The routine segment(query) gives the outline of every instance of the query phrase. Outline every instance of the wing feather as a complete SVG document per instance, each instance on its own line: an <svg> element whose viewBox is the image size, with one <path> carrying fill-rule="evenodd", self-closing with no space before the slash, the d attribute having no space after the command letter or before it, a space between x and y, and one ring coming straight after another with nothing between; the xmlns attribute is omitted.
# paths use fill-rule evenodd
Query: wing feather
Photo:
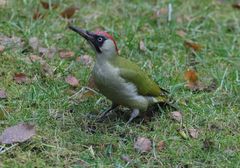
<svg viewBox="0 0 240 168"><path fill-rule="evenodd" d="M118 67L120 71L120 76L127 81L133 83L137 88L138 93L145 96L151 96L156 97L166 95L167 91L163 89L162 89L148 76L146 72L145 72L138 66L134 63L122 57L118 57L112 62L113 64L113 65Z"/></svg>

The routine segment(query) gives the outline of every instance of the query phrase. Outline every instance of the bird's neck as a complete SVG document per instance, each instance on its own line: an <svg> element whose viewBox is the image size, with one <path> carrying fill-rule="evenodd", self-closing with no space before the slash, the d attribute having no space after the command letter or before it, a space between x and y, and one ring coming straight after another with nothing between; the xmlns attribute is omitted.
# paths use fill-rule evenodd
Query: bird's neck
<svg viewBox="0 0 240 168"><path fill-rule="evenodd" d="M99 64L110 63L116 59L117 55L117 53L99 53L97 54L96 63Z"/></svg>

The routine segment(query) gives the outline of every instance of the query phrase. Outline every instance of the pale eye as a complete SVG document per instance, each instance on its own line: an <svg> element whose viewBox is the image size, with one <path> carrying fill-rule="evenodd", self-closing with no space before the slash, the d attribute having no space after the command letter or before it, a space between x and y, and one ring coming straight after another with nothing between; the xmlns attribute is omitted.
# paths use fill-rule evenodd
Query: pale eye
<svg viewBox="0 0 240 168"><path fill-rule="evenodd" d="M102 42L103 40L102 36L101 38L100 36L98 39L98 42Z"/></svg>

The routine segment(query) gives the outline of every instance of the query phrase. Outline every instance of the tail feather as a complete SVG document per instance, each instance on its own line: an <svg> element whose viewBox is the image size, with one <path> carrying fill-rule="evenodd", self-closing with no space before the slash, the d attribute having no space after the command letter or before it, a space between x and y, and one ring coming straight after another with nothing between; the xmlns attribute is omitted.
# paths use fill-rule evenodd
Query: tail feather
<svg viewBox="0 0 240 168"><path fill-rule="evenodd" d="M166 96L168 95L166 95L162 96L154 97L153 100L154 104L162 105L166 106L165 105L170 107L174 109L174 110L178 110L180 109L176 103L177 102L173 99Z"/></svg>

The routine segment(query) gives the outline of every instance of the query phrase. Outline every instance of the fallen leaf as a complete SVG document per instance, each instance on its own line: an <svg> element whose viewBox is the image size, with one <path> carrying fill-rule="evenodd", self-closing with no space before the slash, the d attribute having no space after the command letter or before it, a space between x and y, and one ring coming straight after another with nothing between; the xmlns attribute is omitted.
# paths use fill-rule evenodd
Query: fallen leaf
<svg viewBox="0 0 240 168"><path fill-rule="evenodd" d="M29 57L32 62L37 62L44 63L45 62L42 57L40 57L36 55L30 55Z"/></svg>
<svg viewBox="0 0 240 168"><path fill-rule="evenodd" d="M16 49L23 48L24 43L23 42L21 38L19 37L14 36L10 37L4 35L0 35L0 45L4 46L5 47L13 47L11 48Z"/></svg>
<svg viewBox="0 0 240 168"><path fill-rule="evenodd" d="M50 48L39 47L38 51L40 55L48 58L54 58L52 57L56 54L57 50L55 47L51 46Z"/></svg>
<svg viewBox="0 0 240 168"><path fill-rule="evenodd" d="M141 51L146 51L147 49L145 46L144 42L141 40L139 44L139 47Z"/></svg>
<svg viewBox="0 0 240 168"><path fill-rule="evenodd" d="M0 0L0 7L2 7L6 5L8 1L6 0Z"/></svg>
<svg viewBox="0 0 240 168"><path fill-rule="evenodd" d="M182 30L178 30L177 32L176 30L176 34L180 36L181 37L185 37L186 36L186 32Z"/></svg>
<svg viewBox="0 0 240 168"><path fill-rule="evenodd" d="M151 142L148 138L142 137L138 137L137 141L134 143L134 148L138 151L142 153L148 152L152 150L152 146Z"/></svg>
<svg viewBox="0 0 240 168"><path fill-rule="evenodd" d="M84 56L77 57L76 60L77 62L81 62L83 64L87 66L91 66L93 62L92 56L91 58L89 55L82 55Z"/></svg>
<svg viewBox="0 0 240 168"><path fill-rule="evenodd" d="M68 19L72 17L76 11L76 10L80 9L79 8L73 6L66 8L62 13L61 11L61 15L63 18L67 18Z"/></svg>
<svg viewBox="0 0 240 168"><path fill-rule="evenodd" d="M3 132L0 137L0 142L3 144L11 144L19 142L24 142L28 140L33 136L36 134L34 125L25 123L21 123L21 124L16 125L5 129Z"/></svg>
<svg viewBox="0 0 240 168"><path fill-rule="evenodd" d="M15 73L13 79L14 79L16 83L21 84L26 83L28 80L27 76L23 73Z"/></svg>
<svg viewBox="0 0 240 168"><path fill-rule="evenodd" d="M75 53L72 51L61 51L60 54L60 58L64 59L73 57Z"/></svg>
<svg viewBox="0 0 240 168"><path fill-rule="evenodd" d="M50 9L51 6L52 9L56 9L59 5L59 3L51 3L51 4L47 2L43 1L40 1L40 2L42 5L44 9Z"/></svg>
<svg viewBox="0 0 240 168"><path fill-rule="evenodd" d="M5 47L1 45L0 46L0 53L4 51L5 49Z"/></svg>
<svg viewBox="0 0 240 168"><path fill-rule="evenodd" d="M184 139L188 139L188 135L186 134L184 130L180 129L179 128L178 132L180 136Z"/></svg>
<svg viewBox="0 0 240 168"><path fill-rule="evenodd" d="M6 99L7 97L7 95L5 91L1 89L0 90L0 99Z"/></svg>
<svg viewBox="0 0 240 168"><path fill-rule="evenodd" d="M211 84L208 86L206 86L198 80L198 76L196 71L192 69L188 69L184 74L185 81L186 79L187 81L187 82L185 86L189 89L193 91L211 91ZM213 82L213 87L215 87L214 85L216 84L214 83Z"/></svg>
<svg viewBox="0 0 240 168"><path fill-rule="evenodd" d="M188 48L190 48L194 50L195 51L201 51L202 50L202 46L199 44L195 43L191 41L184 41L184 45Z"/></svg>
<svg viewBox="0 0 240 168"><path fill-rule="evenodd" d="M236 4L232 4L232 7L236 9L240 9L240 3L234 3Z"/></svg>
<svg viewBox="0 0 240 168"><path fill-rule="evenodd" d="M184 74L184 76L185 80L186 80L190 83L197 83L198 81L198 76L196 71L192 69L188 69Z"/></svg>
<svg viewBox="0 0 240 168"><path fill-rule="evenodd" d="M168 14L168 8L161 8L159 11L159 12L161 15L165 15Z"/></svg>
<svg viewBox="0 0 240 168"><path fill-rule="evenodd" d="M160 141L157 146L158 151L162 151L165 147L166 146L164 141Z"/></svg>
<svg viewBox="0 0 240 168"><path fill-rule="evenodd" d="M122 160L128 163L132 162L132 161L128 155L122 155L121 158Z"/></svg>
<svg viewBox="0 0 240 168"><path fill-rule="evenodd" d="M198 80L198 76L195 70L191 69L188 69L184 74L185 81L186 79L187 81L186 87L190 89L190 90L194 90L195 91L200 89L199 81Z"/></svg>
<svg viewBox="0 0 240 168"><path fill-rule="evenodd" d="M74 76L70 75L66 77L65 80L67 83L74 87L78 86L79 84L79 82Z"/></svg>
<svg viewBox="0 0 240 168"><path fill-rule="evenodd" d="M153 16L150 18L155 19L156 19L162 16L164 16L168 14L168 9L166 8L161 8L156 10L155 9Z"/></svg>
<svg viewBox="0 0 240 168"><path fill-rule="evenodd" d="M29 47L30 45L33 50L37 50L39 47L39 43L40 45L38 38L36 37L32 37L30 38L28 44L29 42Z"/></svg>
<svg viewBox="0 0 240 168"><path fill-rule="evenodd" d="M34 10L33 18L34 20L41 19L45 16L42 14L37 10L35 12Z"/></svg>
<svg viewBox="0 0 240 168"><path fill-rule="evenodd" d="M193 128L189 128L191 129L188 129L189 134L191 137L195 139L198 138L199 134L198 130Z"/></svg>
<svg viewBox="0 0 240 168"><path fill-rule="evenodd" d="M45 56L48 52L48 48L40 47L39 47L38 51L41 56Z"/></svg>
<svg viewBox="0 0 240 168"><path fill-rule="evenodd" d="M90 90L85 90L87 91L83 92L79 98L82 100L80 101L85 101L86 100L90 97L94 96L95 94L95 92Z"/></svg>
<svg viewBox="0 0 240 168"><path fill-rule="evenodd" d="M182 113L179 111L174 111L170 113L171 118L176 121L181 122L182 120Z"/></svg>

